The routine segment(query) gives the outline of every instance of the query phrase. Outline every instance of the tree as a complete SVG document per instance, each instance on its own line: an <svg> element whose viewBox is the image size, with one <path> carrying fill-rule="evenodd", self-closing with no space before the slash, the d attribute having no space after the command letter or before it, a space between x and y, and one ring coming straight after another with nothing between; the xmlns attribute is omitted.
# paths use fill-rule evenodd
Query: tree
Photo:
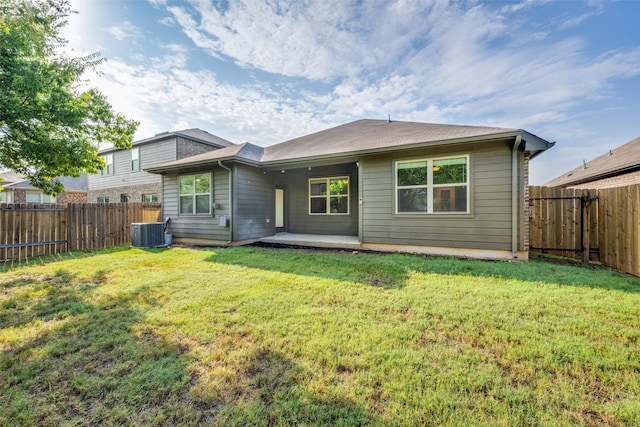
<svg viewBox="0 0 640 427"><path fill-rule="evenodd" d="M78 176L82 173L98 173L104 166L104 162L98 155L98 144L110 143L119 148L130 148L138 123L114 111L104 96L95 89L81 90L83 73L95 69L104 60L98 52L82 58L68 58L59 52L68 43L59 33L71 11L68 0L0 0L0 168L9 168L28 177L32 185L50 194L59 193L64 189L57 176Z"/></svg>

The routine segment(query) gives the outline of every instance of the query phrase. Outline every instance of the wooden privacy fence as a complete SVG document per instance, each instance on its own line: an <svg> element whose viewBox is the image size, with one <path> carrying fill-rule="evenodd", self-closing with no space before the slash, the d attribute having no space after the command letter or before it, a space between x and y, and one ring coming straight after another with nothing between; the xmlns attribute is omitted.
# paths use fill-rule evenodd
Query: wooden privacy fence
<svg viewBox="0 0 640 427"><path fill-rule="evenodd" d="M580 190L545 187L529 187L529 243L531 251L566 257L596 261L624 272L640 276L640 184L632 186L594 190Z"/></svg>
<svg viewBox="0 0 640 427"><path fill-rule="evenodd" d="M113 204L0 204L0 262L5 261L22 259L76 250L94 250L131 242L130 229L131 223L161 221L161 205L142 203L115 203Z"/></svg>

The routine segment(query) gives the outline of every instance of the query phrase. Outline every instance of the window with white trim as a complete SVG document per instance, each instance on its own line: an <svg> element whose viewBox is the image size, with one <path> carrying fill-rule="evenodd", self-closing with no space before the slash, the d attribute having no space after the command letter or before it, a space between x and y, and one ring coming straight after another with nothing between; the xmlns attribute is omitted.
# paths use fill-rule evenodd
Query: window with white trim
<svg viewBox="0 0 640 427"><path fill-rule="evenodd" d="M0 203L8 203L9 197L7 192L0 192Z"/></svg>
<svg viewBox="0 0 640 427"><path fill-rule="evenodd" d="M157 203L159 199L158 198L158 194L143 194L142 197L142 202L147 203Z"/></svg>
<svg viewBox="0 0 640 427"><path fill-rule="evenodd" d="M112 175L114 174L113 153L111 153L103 156L102 157L105 162L105 167L101 170L101 175Z"/></svg>
<svg viewBox="0 0 640 427"><path fill-rule="evenodd" d="M25 199L26 203L55 203L56 201L56 197L41 193L35 192L27 192L26 195Z"/></svg>
<svg viewBox="0 0 640 427"><path fill-rule="evenodd" d="M107 197L98 197L97 199L97 203L102 204L108 204L109 202L109 198Z"/></svg>
<svg viewBox="0 0 640 427"><path fill-rule="evenodd" d="M131 149L131 170L135 172L140 171L140 158L139 147L135 147Z"/></svg>
<svg viewBox="0 0 640 427"><path fill-rule="evenodd" d="M422 159L396 162L396 213L402 214L407 213L422 213L426 214L441 213L469 213L469 176L468 171L469 155L442 158Z"/></svg>
<svg viewBox="0 0 640 427"><path fill-rule="evenodd" d="M314 215L328 214L349 215L349 177L344 176L342 177L314 178L309 179L309 214Z"/></svg>
<svg viewBox="0 0 640 427"><path fill-rule="evenodd" d="M179 179L180 203L179 210L180 214L187 215L205 215L211 213L211 174L195 174L197 175L181 176Z"/></svg>

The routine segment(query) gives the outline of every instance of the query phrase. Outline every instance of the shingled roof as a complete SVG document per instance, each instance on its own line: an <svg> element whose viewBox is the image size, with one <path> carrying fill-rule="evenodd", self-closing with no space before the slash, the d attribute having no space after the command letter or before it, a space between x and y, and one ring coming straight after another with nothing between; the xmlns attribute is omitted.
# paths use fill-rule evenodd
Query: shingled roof
<svg viewBox="0 0 640 427"><path fill-rule="evenodd" d="M169 131L161 132L151 137L138 140L133 142L132 146L137 146L161 140L174 136L181 137L219 148L234 146L236 144L198 128L192 128L176 131ZM121 150L114 147L109 147L100 150L101 154L119 150Z"/></svg>
<svg viewBox="0 0 640 427"><path fill-rule="evenodd" d="M397 121L363 119L290 140L264 148L248 143L241 144L241 146L222 149L145 169L150 172L156 172L187 166L197 166L221 160L233 160L252 164L270 166L305 161L311 161L383 152L405 148L479 141L490 139L507 138L525 134L529 150L535 153L549 148L552 144L522 130L509 128L435 124Z"/></svg>
<svg viewBox="0 0 640 427"><path fill-rule="evenodd" d="M568 187L602 179L623 174L636 170L640 170L640 137L639 137L588 162L544 184L545 186L558 187Z"/></svg>

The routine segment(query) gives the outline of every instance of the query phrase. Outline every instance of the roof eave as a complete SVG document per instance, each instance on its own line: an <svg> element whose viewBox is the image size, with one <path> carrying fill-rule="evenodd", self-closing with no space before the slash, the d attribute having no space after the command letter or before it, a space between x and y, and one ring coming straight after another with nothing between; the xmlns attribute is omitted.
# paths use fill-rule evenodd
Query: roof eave
<svg viewBox="0 0 640 427"><path fill-rule="evenodd" d="M218 164L218 162L232 161L236 163L244 164L257 167L261 166L262 163L241 157L235 156L226 156L213 159L208 159L192 162L183 163L166 165L160 165L142 169L147 172L157 174L165 174L169 172L173 172L186 169L195 169L208 166L214 166Z"/></svg>
<svg viewBox="0 0 640 427"><path fill-rule="evenodd" d="M281 159L261 162L261 166L272 167L285 166L298 163L314 162L357 157L365 155L388 153L389 152L449 145L455 145L476 142L508 139L516 136L522 132L518 130L478 136L414 143L395 146L380 147L371 149L366 149L340 153L333 153L315 156L300 157L291 159Z"/></svg>

